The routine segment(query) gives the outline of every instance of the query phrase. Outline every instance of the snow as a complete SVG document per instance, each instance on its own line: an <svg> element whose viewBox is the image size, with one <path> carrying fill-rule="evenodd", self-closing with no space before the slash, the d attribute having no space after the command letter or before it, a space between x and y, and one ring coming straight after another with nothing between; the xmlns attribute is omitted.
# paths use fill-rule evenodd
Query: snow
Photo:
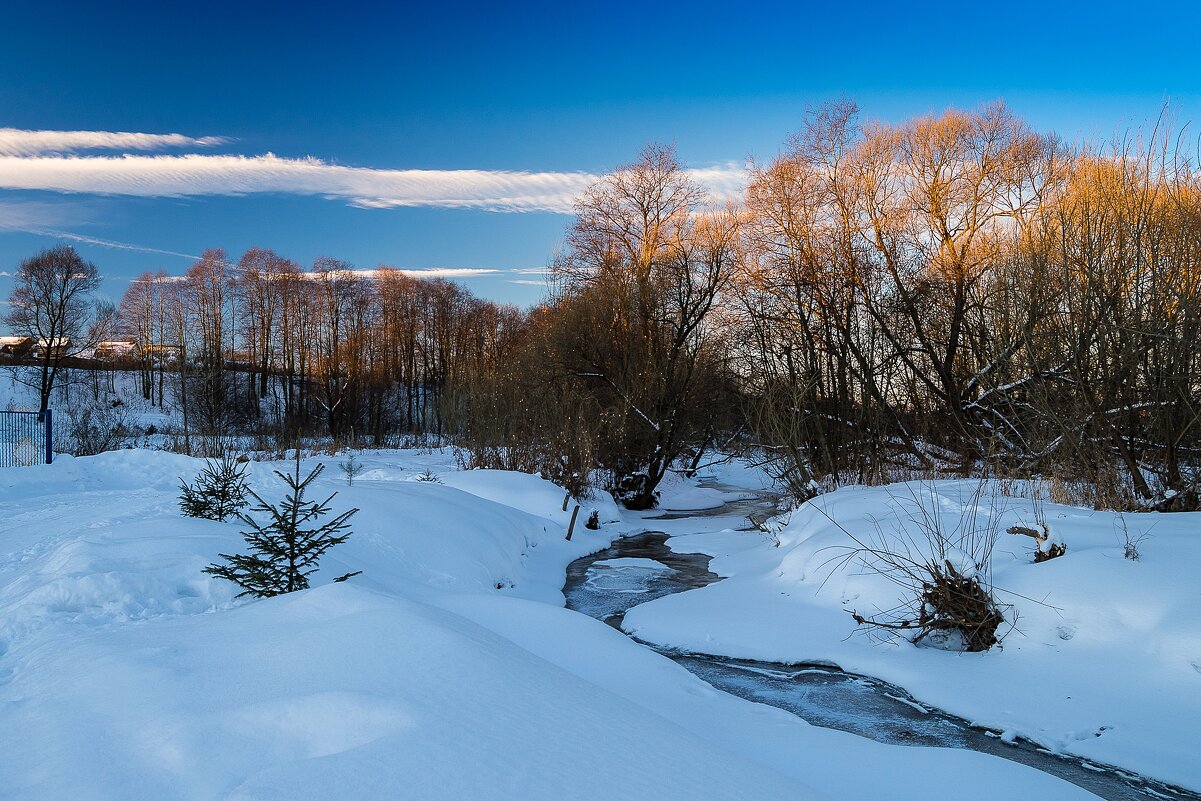
<svg viewBox="0 0 1201 801"><path fill-rule="evenodd" d="M602 523L621 521L620 510L610 495L597 491L592 497L581 500L569 499L566 509L562 509L566 491L550 482L530 475L508 471L490 470L447 472L439 478L444 483L483 498L516 508L553 521L564 527L568 525L575 505L581 506L577 519L577 528L581 527L593 511L597 512Z"/></svg>
<svg viewBox="0 0 1201 801"><path fill-rule="evenodd" d="M611 592L627 594L639 594L647 592L657 575L673 572L671 568L652 559L626 557L597 561L590 566L586 580L591 586Z"/></svg>
<svg viewBox="0 0 1201 801"><path fill-rule="evenodd" d="M652 559L639 557L622 557L596 561L591 568L626 569L660 571L668 571L672 568Z"/></svg>
<svg viewBox="0 0 1201 801"><path fill-rule="evenodd" d="M906 505L921 496L950 528L975 514L977 523L986 523L989 512L970 508L976 482L944 481L930 484L846 488L827 494L776 520L771 535L732 531L692 535L685 527L671 528L673 550L715 555L709 568L726 579L698 590L656 599L627 612L623 627L643 640L698 652L771 661L830 663L904 687L918 700L989 727L1038 742L1053 752L1068 752L1195 789L1201 789L1195 722L1201 718L1201 594L1195 573L1201 561L1201 513L1114 514L1046 503L1041 507L1056 541L1067 544L1066 555L1034 565L1032 539L1003 533L1011 525L1033 526L1036 516L1027 485L996 485L985 494L984 505L995 509L1000 534L991 561L993 579L1015 625L1000 648L980 655L917 647L902 639L883 642L855 630L848 609L869 615L895 607L901 598L897 586L847 556L858 542L923 542ZM1123 559L1123 525L1134 538L1148 533L1139 562ZM966 553L953 552L954 561L966 567L972 562Z"/></svg>
<svg viewBox="0 0 1201 801"><path fill-rule="evenodd" d="M200 798L258 799L409 798L431 799L647 797L666 774L672 778L672 797L788 798L797 785L675 728L670 723L563 670L458 615L347 584L334 585L201 618L177 618L158 625L92 632L57 643L13 683L23 691L4 728L5 788L17 798L133 799Z"/></svg>
<svg viewBox="0 0 1201 801"><path fill-rule="evenodd" d="M661 497L658 507L659 511L699 511L719 508L729 501L752 497L748 492L730 491L712 487L700 486L697 482L686 479L674 472L668 472L658 487Z"/></svg>
<svg viewBox="0 0 1201 801"><path fill-rule="evenodd" d="M177 508L178 480L196 475L202 461L156 451L126 450L85 458L60 457L52 466L0 469L0 771L0 796L28 801L71 799L443 799L863 799L958 799L969 781L974 799L1075 799L1093 797L1078 788L1020 765L973 752L888 746L808 725L793 715L718 692L679 666L597 621L561 608L564 568L572 559L599 550L639 521L629 518L566 538L562 490L537 477L490 471L456 472L449 452L362 452L363 473L348 487L336 468L341 456L305 460L302 469L326 462L313 496L335 492L334 511L357 507L351 540L329 552L310 590L258 601L234 600L235 586L201 573L204 564L242 547L238 524L181 518ZM248 465L253 487L270 500L282 496L284 463ZM619 558L604 569L658 570ZM616 510L594 498L583 502L609 518ZM363 569L349 582L331 584L332 576ZM411 480L428 469L444 483ZM1064 562L1085 550L1069 535L1072 548ZM736 544L748 561L760 550ZM707 548L730 539L710 534Z"/></svg>

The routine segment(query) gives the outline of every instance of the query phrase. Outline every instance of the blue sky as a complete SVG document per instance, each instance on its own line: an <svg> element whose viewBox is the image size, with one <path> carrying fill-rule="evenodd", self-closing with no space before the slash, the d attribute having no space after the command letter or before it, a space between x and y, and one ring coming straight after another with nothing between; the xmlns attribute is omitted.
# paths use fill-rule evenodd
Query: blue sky
<svg viewBox="0 0 1201 801"><path fill-rule="evenodd" d="M105 292L119 297L125 280L146 269L186 270L187 257L90 243L99 240L183 254L221 246L235 257L251 245L270 247L305 264L324 254L367 268L382 263L410 269L488 270L458 279L480 294L525 305L540 298L539 275L563 237L571 198L592 176L632 159L648 141L674 142L687 166L733 175L748 156L770 158L810 105L845 94L859 102L866 116L889 120L1002 98L1039 129L1054 129L1071 140L1105 138L1154 118L1166 98L1181 121L1201 120L1201 75L1195 58L1201 4L922 3L781 3L414 5L398 3L286 4L61 3L49 10L28 2L5 8L0 26L0 128L38 133L0 135L0 273L11 273L20 259L67 237L108 276ZM105 139L102 133L182 134L183 139ZM93 132L67 142L53 131ZM0 292L6 296L11 283L0 274Z"/></svg>

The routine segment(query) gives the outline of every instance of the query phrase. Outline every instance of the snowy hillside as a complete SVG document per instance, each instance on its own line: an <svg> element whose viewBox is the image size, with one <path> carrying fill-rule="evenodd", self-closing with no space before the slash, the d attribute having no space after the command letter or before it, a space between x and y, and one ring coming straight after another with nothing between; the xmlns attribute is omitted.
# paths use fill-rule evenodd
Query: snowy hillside
<svg viewBox="0 0 1201 801"><path fill-rule="evenodd" d="M575 557L598 549L632 523L606 525L597 533L579 527L567 543L561 490L533 476L491 472L453 473L447 456L412 452L364 454L365 470L350 488L327 470L318 489L338 493L333 508L360 507L350 541L329 553L311 590L259 601L235 601L233 585L200 573L206 563L241 546L237 525L181 518L176 505L177 476L194 476L202 462L162 452L130 450L77 459L63 457L50 467L0 470L0 654L0 797L29 801L71 799L591 799L847 799L959 797L955 776L981 783L975 798L1011 799L1015 787L1046 800L1091 797L1071 785L1019 765L971 752L886 746L844 733L811 727L790 714L728 696L599 622L562 608L563 567ZM270 465L251 464L252 485L270 499L283 493ZM443 484L412 480L427 469L441 476ZM365 573L344 584L330 578L355 569ZM601 520L616 517L614 507L601 504Z"/></svg>

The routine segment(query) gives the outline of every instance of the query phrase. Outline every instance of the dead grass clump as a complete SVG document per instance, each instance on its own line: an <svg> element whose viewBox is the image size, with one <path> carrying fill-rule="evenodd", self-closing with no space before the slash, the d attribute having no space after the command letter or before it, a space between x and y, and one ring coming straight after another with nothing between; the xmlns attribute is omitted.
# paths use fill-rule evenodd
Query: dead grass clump
<svg viewBox="0 0 1201 801"><path fill-rule="evenodd" d="M995 497L982 504L988 483L982 480L952 520L943 519L941 499L927 483L911 489L908 497L895 498L899 523L890 534L877 525L877 537L869 543L842 529L858 544L847 557L857 559L869 570L888 579L902 589L900 604L871 616L848 610L858 625L880 632L907 634L910 642L947 649L974 652L987 651L1001 641L1009 607L997 601L991 579L991 555L997 539L999 510Z"/></svg>
<svg viewBox="0 0 1201 801"><path fill-rule="evenodd" d="M916 620L880 620L867 618L852 610L851 615L859 625L894 630L912 629L917 632L910 640L916 645L928 638L939 647L970 652L987 651L999 642L998 631L1005 622L1005 618L990 589L985 587L976 576L964 576L949 561L940 566L929 564L923 567L930 577L921 587L919 614Z"/></svg>

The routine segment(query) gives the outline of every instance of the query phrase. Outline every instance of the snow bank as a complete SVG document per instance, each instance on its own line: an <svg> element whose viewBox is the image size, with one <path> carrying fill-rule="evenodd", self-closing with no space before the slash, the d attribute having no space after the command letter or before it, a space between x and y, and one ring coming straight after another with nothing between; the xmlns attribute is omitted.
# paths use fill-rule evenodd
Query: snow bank
<svg viewBox="0 0 1201 801"><path fill-rule="evenodd" d="M170 798L275 799L488 799L737 798L780 799L803 797L797 784L724 750L452 613L345 584L326 586L204 617L184 617L152 627L124 627L46 643L38 661L12 680L3 694L22 699L8 710L0 734L5 792L22 799L111 799L157 801Z"/></svg>
<svg viewBox="0 0 1201 801"><path fill-rule="evenodd" d="M336 491L334 510L358 507L351 540L329 552L311 590L259 601L234 600L234 586L200 572L219 553L242 549L238 525L180 518L176 503L178 477L195 476L203 462L158 452L123 451L0 474L0 753L0 795L23 801L209 799L559 799L910 799L957 797L970 779L977 799L1008 799L1017 789L1039 799L1080 799L1088 793L1022 766L968 752L893 747L810 726L792 715L717 692L678 666L595 621L560 608L564 567L573 559L604 547L627 525L607 525L565 541L562 491L536 477L486 471L456 474L446 453L361 453L364 470L350 487L336 468L341 457L304 460L303 471L324 460L328 468L312 489L320 497ZM286 463L249 465L255 491L276 500L285 487L271 469L291 470ZM348 583L330 584L332 576L363 569ZM445 483L410 480L429 469Z"/></svg>
<svg viewBox="0 0 1201 801"><path fill-rule="evenodd" d="M814 727L793 715L773 707L750 703L714 689L679 665L634 642L604 624L569 611L507 598L486 600L474 595L445 598L439 604L483 625L533 653L610 692L674 722L682 728L744 758L757 762L766 774L782 774L798 781L797 798L807 797L809 785L840 801L932 801L939 798L960 799L968 791L973 801L1013 801L1015 796L1047 801L1096 799L1091 793L1030 768L971 751L886 745L840 731ZM655 800L675 797L666 784L649 792L612 797ZM706 790L694 798L721 798L721 789ZM737 798L760 799L749 786Z"/></svg>
<svg viewBox="0 0 1201 801"><path fill-rule="evenodd" d="M1197 762L1195 722L1201 718L1201 598L1195 573L1201 561L1201 514L1113 514L1047 504L1044 513L1055 537L1068 545L1064 557L1033 565L1033 540L1003 533L1009 525L1031 525L1035 518L1030 501L997 493L985 499L999 507L1001 533L991 562L1001 601L1012 604L1018 620L1001 649L982 654L951 653L901 642L881 643L854 631L850 608L869 616L898 605L897 587L846 556L855 540L894 539L898 527L914 540L921 540L904 509L920 496L952 526L969 511L973 482L938 482L932 485L899 485L889 488L847 488L821 497L795 511L772 536L732 532L670 539L673 549L716 554L710 568L728 579L700 590L658 599L627 612L624 627L640 638L669 646L722 655L786 662L821 661L885 679L909 690L916 698L983 725L1037 741L1047 747L1122 766L1173 783L1201 790L1201 762ZM1147 533L1140 562L1123 559L1123 524L1134 537Z"/></svg>
<svg viewBox="0 0 1201 801"><path fill-rule="evenodd" d="M596 511L600 522L617 522L621 520L621 512L609 493L598 491L591 497L578 502L574 499L568 499L567 508L562 509L566 491L551 482L533 475L499 470L473 470L447 473L440 477L444 483L482 498L519 509L532 515L550 520L564 527L568 526L575 505L581 506L576 523L577 529L582 527L592 512Z"/></svg>
<svg viewBox="0 0 1201 801"><path fill-rule="evenodd" d="M686 478L674 472L667 472L659 486L660 500L657 508L662 511L701 511L715 509L730 501L751 497L746 491L733 491L710 486L703 486L696 480ZM709 482L717 482L716 476L708 476Z"/></svg>

